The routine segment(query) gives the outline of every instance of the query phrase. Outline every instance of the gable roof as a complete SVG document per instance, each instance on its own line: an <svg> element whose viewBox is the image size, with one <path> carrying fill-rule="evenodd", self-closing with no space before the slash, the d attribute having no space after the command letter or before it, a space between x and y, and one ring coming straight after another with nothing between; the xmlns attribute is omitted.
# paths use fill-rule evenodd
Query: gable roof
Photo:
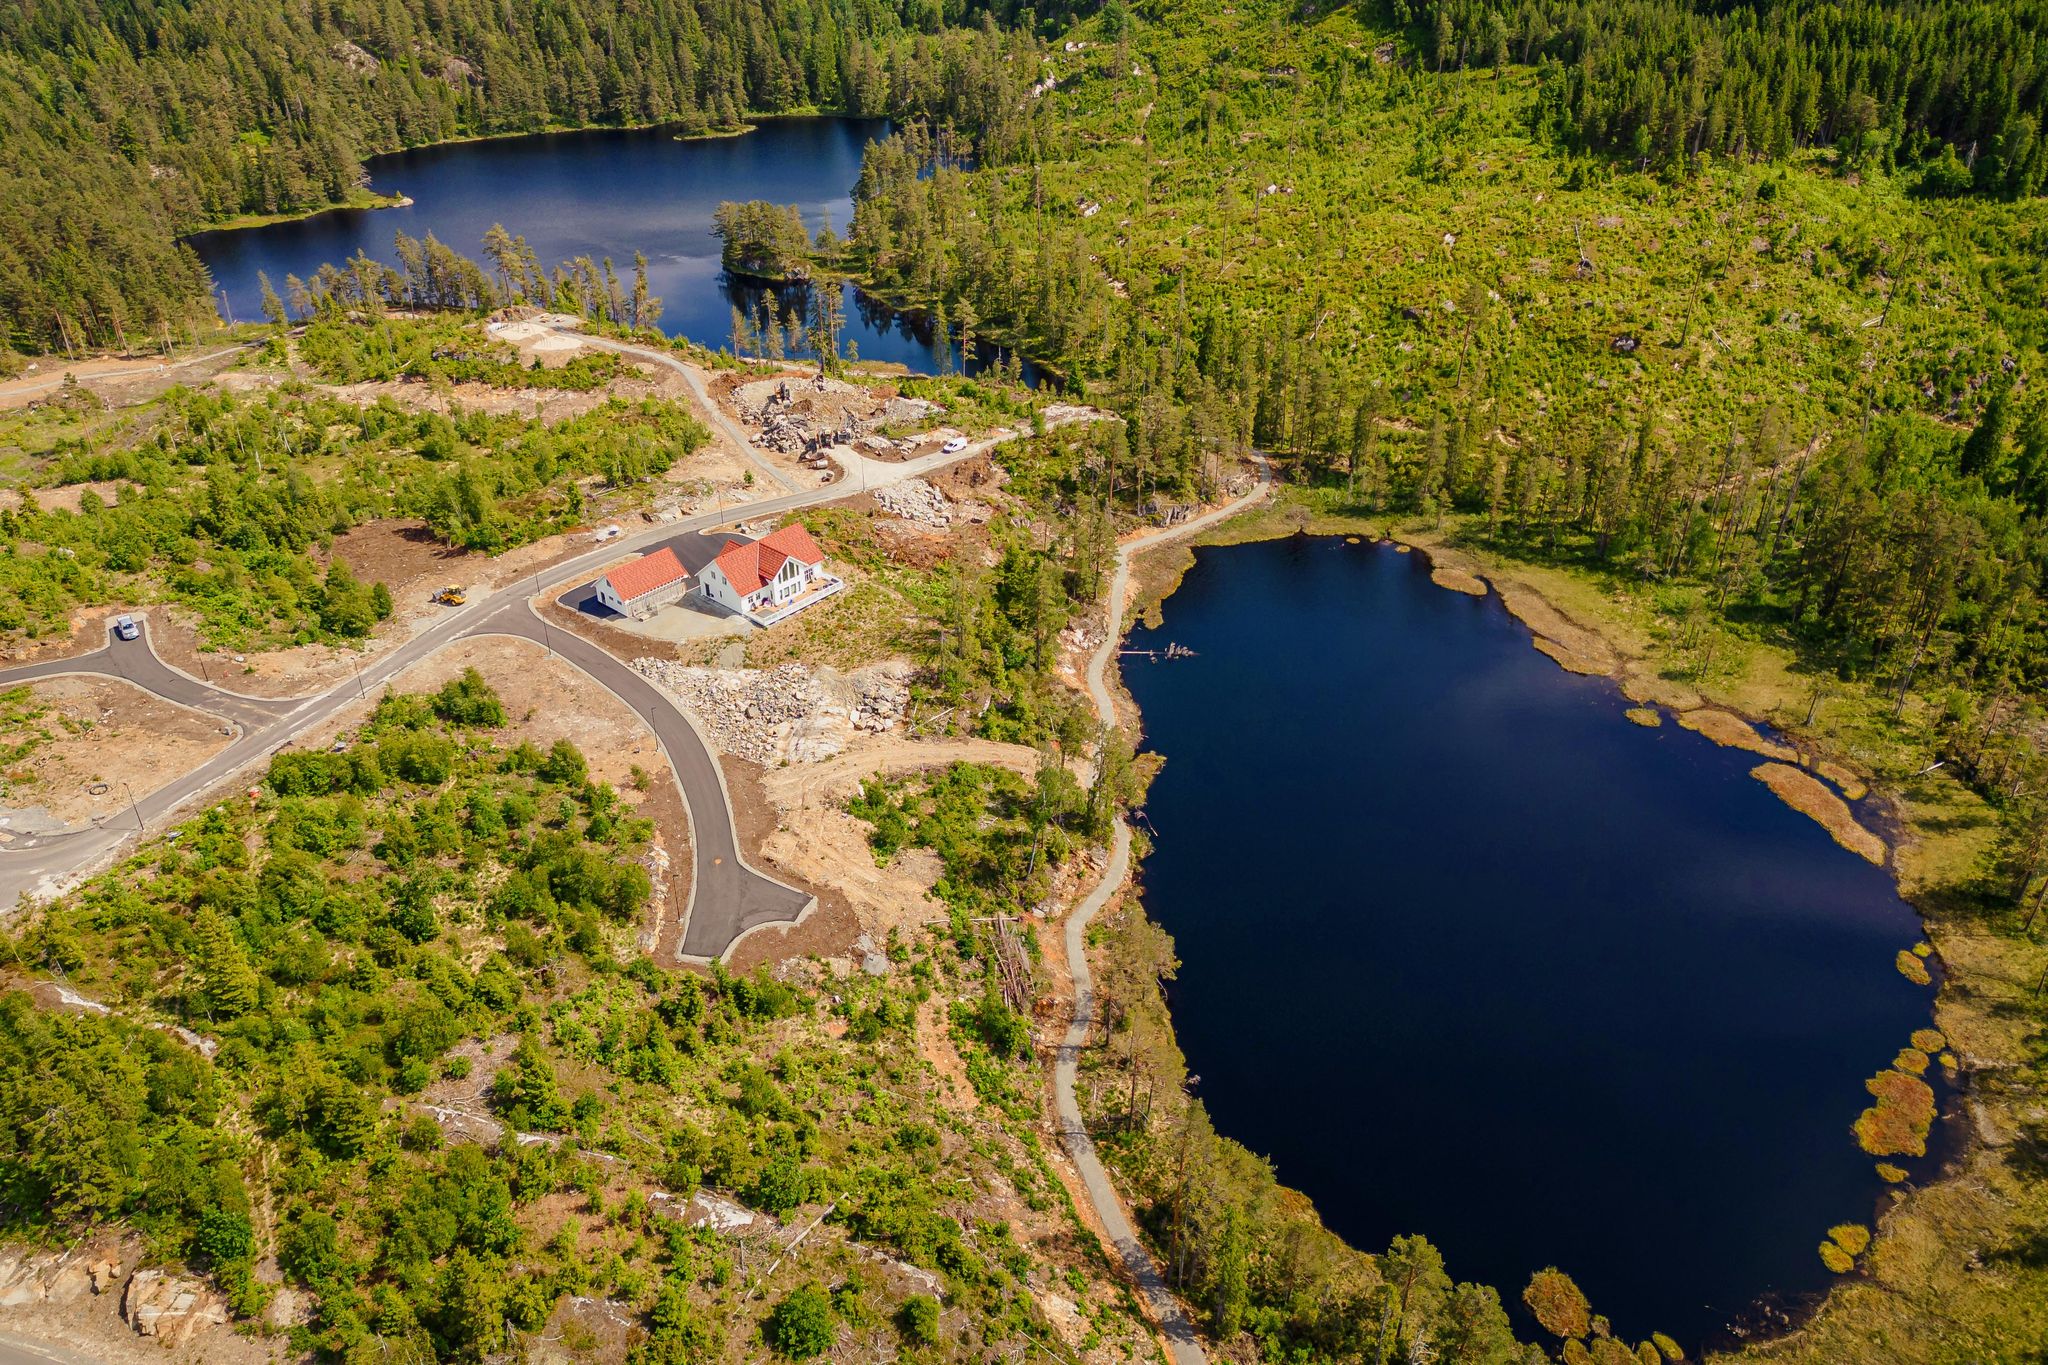
<svg viewBox="0 0 2048 1365"><path fill-rule="evenodd" d="M672 547L665 546L658 550L614 569L606 575L615 594L624 601L631 601L686 577L687 573Z"/></svg>
<svg viewBox="0 0 2048 1365"><path fill-rule="evenodd" d="M822 564L824 553L801 524L792 523L754 542L729 540L714 562L737 594L745 598L772 580L786 561L793 560L806 565Z"/></svg>

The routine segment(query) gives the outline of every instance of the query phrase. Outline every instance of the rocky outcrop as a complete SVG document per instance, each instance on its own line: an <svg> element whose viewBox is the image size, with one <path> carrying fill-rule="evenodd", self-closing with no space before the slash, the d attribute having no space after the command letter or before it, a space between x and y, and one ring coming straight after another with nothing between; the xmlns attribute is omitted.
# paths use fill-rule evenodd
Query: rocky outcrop
<svg viewBox="0 0 2048 1365"><path fill-rule="evenodd" d="M226 1324L230 1318L224 1302L202 1280L161 1269L138 1270L129 1280L122 1301L122 1315L137 1334L171 1345L182 1345L203 1328Z"/></svg>
<svg viewBox="0 0 2048 1365"><path fill-rule="evenodd" d="M113 1292L121 1284L122 1266L116 1255L104 1249L85 1249L66 1251L35 1251L24 1247L0 1251L0 1308L14 1308L43 1303L63 1304L77 1301L89 1295Z"/></svg>

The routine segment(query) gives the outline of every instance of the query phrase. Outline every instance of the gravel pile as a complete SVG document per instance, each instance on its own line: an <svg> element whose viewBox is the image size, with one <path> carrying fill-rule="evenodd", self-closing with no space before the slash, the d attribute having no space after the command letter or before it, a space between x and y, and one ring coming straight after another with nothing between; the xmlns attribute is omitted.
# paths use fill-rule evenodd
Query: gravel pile
<svg viewBox="0 0 2048 1365"><path fill-rule="evenodd" d="M901 664L877 665L848 674L791 662L769 670L727 670L686 666L674 661L642 658L633 667L670 692L695 717L710 740L725 754L766 765L818 761L839 753L856 733L881 733L900 725L908 708L909 668Z"/></svg>
<svg viewBox="0 0 2048 1365"><path fill-rule="evenodd" d="M891 515L930 529L943 531L952 524L952 510L945 496L925 480L913 478L876 489L873 496L879 507Z"/></svg>

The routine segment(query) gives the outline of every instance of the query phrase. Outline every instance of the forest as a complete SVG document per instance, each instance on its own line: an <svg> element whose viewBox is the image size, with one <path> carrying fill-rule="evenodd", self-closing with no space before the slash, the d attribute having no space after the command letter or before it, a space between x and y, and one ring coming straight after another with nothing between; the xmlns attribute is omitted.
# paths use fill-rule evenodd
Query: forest
<svg viewBox="0 0 2048 1365"><path fill-rule="evenodd" d="M826 109L864 115L935 114L981 120L991 73L980 46L937 34L943 20L973 24L978 16L923 0L868 5L846 0L662 0L646 5L593 0L542 9L518 23L478 0L419 0L362 9L324 4L279 7L242 0L59 0L0 13L0 266L0 343L26 353L169 344L214 321L205 272L178 237L231 217L293 214L341 203L360 190L365 157L449 140L569 127L669 123L686 133L740 127L748 115Z"/></svg>
<svg viewBox="0 0 2048 1365"><path fill-rule="evenodd" d="M1386 11L1398 22L1420 21L1430 30L1430 59L1438 70L1537 65L1543 72L1542 124L1567 146L1594 150L1677 171L1702 155L1781 160L1800 148L1833 145L1858 163L1922 168L1918 188L1937 197L1971 192L2018 198L2039 194L2048 165L2039 134L2044 98L2048 98L2048 7L2038 3L1884 3L1874 0L1820 7L1783 3L1708 5L1669 0L1633 0L1601 5L1434 0L1419 7L1392 0Z"/></svg>

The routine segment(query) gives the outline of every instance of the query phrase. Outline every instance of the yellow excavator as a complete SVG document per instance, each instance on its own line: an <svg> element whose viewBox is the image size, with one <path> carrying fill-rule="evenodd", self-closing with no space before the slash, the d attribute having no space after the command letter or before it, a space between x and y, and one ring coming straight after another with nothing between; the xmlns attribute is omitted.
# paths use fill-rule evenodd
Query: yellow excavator
<svg viewBox="0 0 2048 1365"><path fill-rule="evenodd" d="M451 585L441 589L434 594L433 600L437 603L450 606L462 606L466 601L466 591L464 587L459 585Z"/></svg>

